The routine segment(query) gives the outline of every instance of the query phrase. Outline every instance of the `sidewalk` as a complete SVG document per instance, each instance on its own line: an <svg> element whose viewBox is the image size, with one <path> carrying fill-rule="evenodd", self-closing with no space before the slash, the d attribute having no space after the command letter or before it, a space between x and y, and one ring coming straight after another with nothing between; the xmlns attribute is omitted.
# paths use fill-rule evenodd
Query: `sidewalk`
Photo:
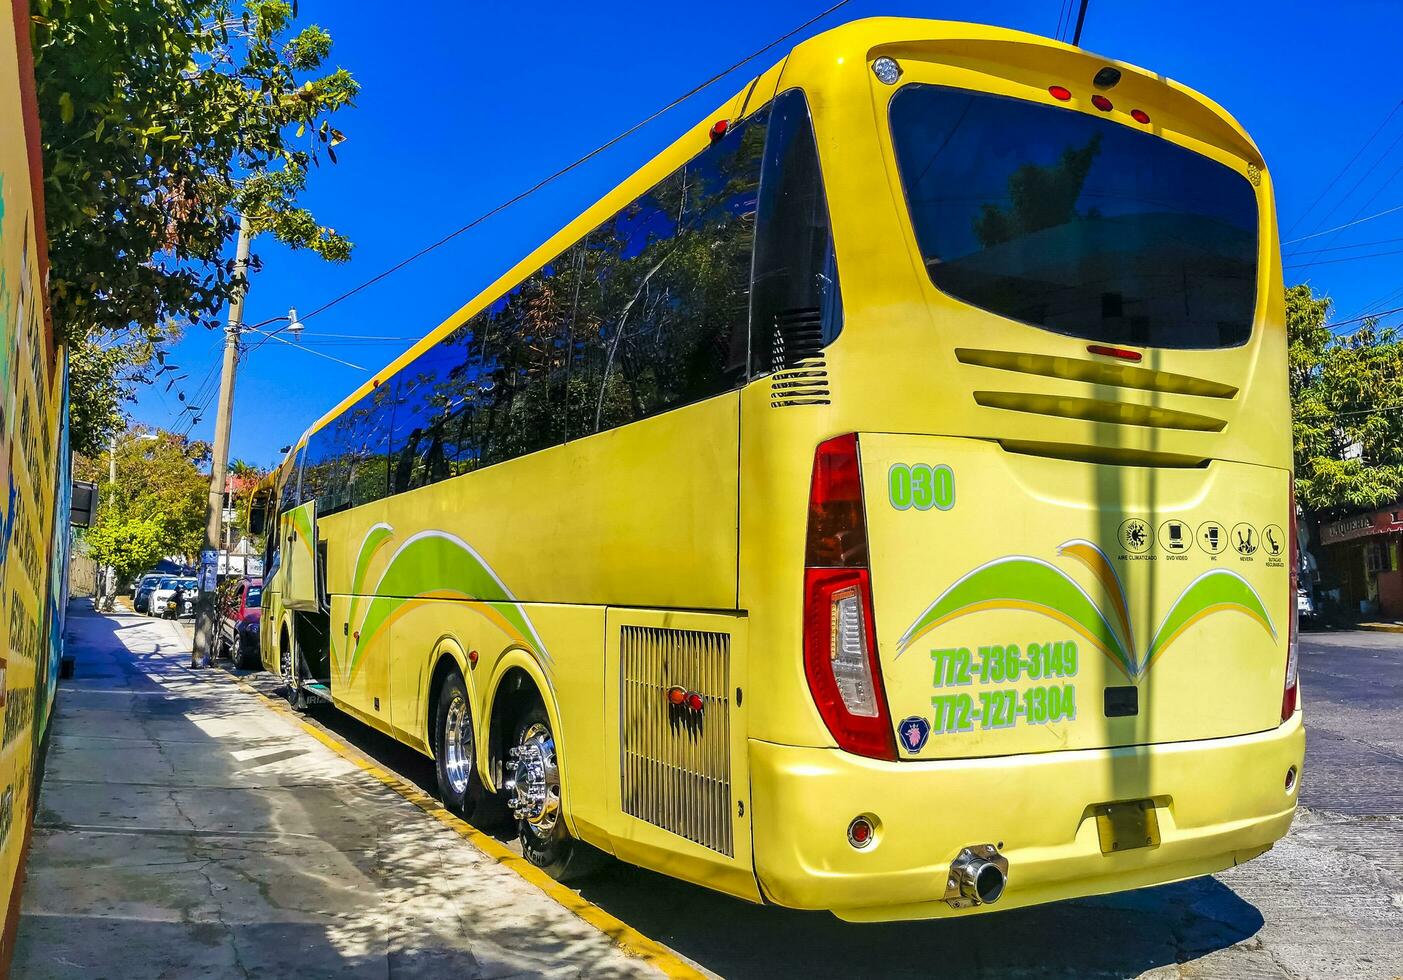
<svg viewBox="0 0 1403 980"><path fill-rule="evenodd" d="M185 635L176 624L128 614L98 616L85 601L69 609L68 649L77 656L76 676L60 685L56 719L28 865L13 975L31 980L54 977L502 977L522 975L611 977L658 976L648 964L630 957L605 935L348 761L223 675L189 672Z"/></svg>

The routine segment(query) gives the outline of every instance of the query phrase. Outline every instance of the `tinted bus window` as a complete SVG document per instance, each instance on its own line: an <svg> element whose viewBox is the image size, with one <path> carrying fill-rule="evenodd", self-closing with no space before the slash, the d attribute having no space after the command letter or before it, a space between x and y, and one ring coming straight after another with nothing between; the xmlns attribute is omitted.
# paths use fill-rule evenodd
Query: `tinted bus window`
<svg viewBox="0 0 1403 980"><path fill-rule="evenodd" d="M816 143L806 100L801 90L789 90L774 100L761 179L755 249L752 312L751 370L758 374L789 368L831 343L841 330L842 314L834 251Z"/></svg>
<svg viewBox="0 0 1403 980"><path fill-rule="evenodd" d="M745 376L751 260L761 165L769 112L766 107L735 126L723 137L587 236L581 256L582 289L574 313L569 385L571 438L619 426L739 387Z"/></svg>
<svg viewBox="0 0 1403 980"><path fill-rule="evenodd" d="M891 99L891 124L899 170L922 255L933 284L951 296L1006 317L1087 340L1171 348L1215 348L1239 345L1249 339L1255 306L1258 207L1253 189L1242 174L1157 136L1083 113L999 96L910 83Z"/></svg>

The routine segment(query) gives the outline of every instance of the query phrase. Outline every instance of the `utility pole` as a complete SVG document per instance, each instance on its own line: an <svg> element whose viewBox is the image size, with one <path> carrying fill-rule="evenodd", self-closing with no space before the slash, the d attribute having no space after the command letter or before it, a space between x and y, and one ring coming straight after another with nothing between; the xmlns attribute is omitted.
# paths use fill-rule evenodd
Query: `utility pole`
<svg viewBox="0 0 1403 980"><path fill-rule="evenodd" d="M117 472L116 463L117 437L115 433L110 437L109 478L109 492L108 503L109 507L115 507L116 497L116 486Z"/></svg>
<svg viewBox="0 0 1403 980"><path fill-rule="evenodd" d="M215 591L227 476L229 446L235 378L245 298L248 290L247 272L251 239L250 224L246 216L241 217L237 241L234 274L235 281L228 314L213 451L211 483L208 500L206 538L199 571L200 577L191 667L196 668L210 664L214 650L215 610ZM207 567L204 558L213 553L213 563Z"/></svg>

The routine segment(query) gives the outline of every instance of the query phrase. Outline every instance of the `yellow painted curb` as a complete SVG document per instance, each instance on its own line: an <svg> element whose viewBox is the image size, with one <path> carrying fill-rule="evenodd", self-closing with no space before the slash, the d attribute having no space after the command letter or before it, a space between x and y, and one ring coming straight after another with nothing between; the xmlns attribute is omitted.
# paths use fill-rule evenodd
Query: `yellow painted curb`
<svg viewBox="0 0 1403 980"><path fill-rule="evenodd" d="M646 961L668 978L703 978L708 976L667 948L646 936L551 877L489 835L483 833L443 807L436 799L373 762L358 750L304 719L283 701L271 697L242 679L219 668L210 668L242 689L258 698L269 708L285 714L313 737L338 755L348 760L411 803L457 833L480 851L536 887L561 906L603 933L630 955Z"/></svg>

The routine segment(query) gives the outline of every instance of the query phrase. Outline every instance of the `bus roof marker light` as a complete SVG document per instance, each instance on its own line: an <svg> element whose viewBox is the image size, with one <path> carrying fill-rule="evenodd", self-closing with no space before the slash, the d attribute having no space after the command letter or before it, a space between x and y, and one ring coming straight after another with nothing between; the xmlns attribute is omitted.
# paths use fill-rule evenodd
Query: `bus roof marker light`
<svg viewBox="0 0 1403 980"><path fill-rule="evenodd" d="M711 142L715 143L722 139L728 131L729 126L727 120L722 119L715 122L709 132Z"/></svg>
<svg viewBox="0 0 1403 980"><path fill-rule="evenodd" d="M1103 112L1110 112L1113 108L1113 103L1103 95L1097 94L1092 97L1092 103L1094 107Z"/></svg>
<svg viewBox="0 0 1403 980"><path fill-rule="evenodd" d="M1093 83L1097 88L1104 89L1109 89L1115 86L1120 81L1122 76L1119 70L1111 66L1107 66L1100 69L1093 78Z"/></svg>
<svg viewBox="0 0 1403 980"><path fill-rule="evenodd" d="M1070 101L1072 93L1066 87L1058 85L1053 85L1048 87L1048 92L1056 99L1060 101Z"/></svg>
<svg viewBox="0 0 1403 980"><path fill-rule="evenodd" d="M1128 361L1139 362L1143 356L1140 352L1125 348L1098 344L1091 344L1086 348L1089 353L1097 355L1106 356Z"/></svg>
<svg viewBox="0 0 1403 980"><path fill-rule="evenodd" d="M883 56L878 58L873 62L872 69L874 74L883 84L894 85L900 79L902 72L900 65L890 57Z"/></svg>
<svg viewBox="0 0 1403 980"><path fill-rule="evenodd" d="M1149 115L1144 110L1136 108L1132 110L1130 114L1135 121L1142 124L1149 124L1151 120Z"/></svg>

